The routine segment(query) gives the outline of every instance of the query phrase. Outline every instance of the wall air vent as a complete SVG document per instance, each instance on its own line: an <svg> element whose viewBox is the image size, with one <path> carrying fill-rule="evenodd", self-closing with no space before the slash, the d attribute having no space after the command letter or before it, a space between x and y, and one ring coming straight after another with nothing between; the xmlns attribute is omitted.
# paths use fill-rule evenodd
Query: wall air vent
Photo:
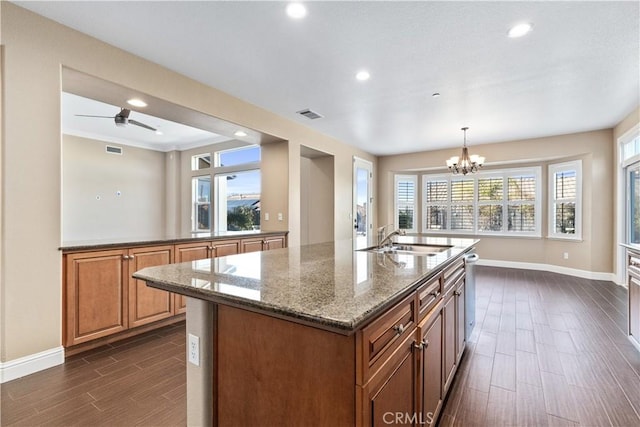
<svg viewBox="0 0 640 427"><path fill-rule="evenodd" d="M323 116L309 109L305 109L303 110L297 111L297 114L299 114L307 118L312 120L322 118Z"/></svg>
<svg viewBox="0 0 640 427"><path fill-rule="evenodd" d="M122 147L113 146L107 145L106 148L106 152L112 154L121 155L123 154L123 150Z"/></svg>

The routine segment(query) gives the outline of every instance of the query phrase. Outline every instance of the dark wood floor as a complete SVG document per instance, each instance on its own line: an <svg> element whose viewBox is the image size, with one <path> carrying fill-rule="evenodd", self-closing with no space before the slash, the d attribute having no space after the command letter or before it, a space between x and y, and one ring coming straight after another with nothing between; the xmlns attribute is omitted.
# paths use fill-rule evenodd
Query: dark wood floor
<svg viewBox="0 0 640 427"><path fill-rule="evenodd" d="M551 273L483 267L478 267L477 283L477 323L440 421L440 426L640 426L640 354L626 338L626 290L609 282L592 281ZM0 425L95 426L101 425L122 426L186 426L185 349L184 323L175 325L71 358L63 365L1 385Z"/></svg>
<svg viewBox="0 0 640 427"><path fill-rule="evenodd" d="M627 339L627 290L610 282L587 280L553 273L485 267L480 267L477 276L477 322L440 421L440 426L640 426L640 354Z"/></svg>
<svg viewBox="0 0 640 427"><path fill-rule="evenodd" d="M1 403L0 426L6 426L113 426L186 426L186 372L185 323L181 322L167 327L90 351L67 359L65 364L19 379L1 385Z"/></svg>

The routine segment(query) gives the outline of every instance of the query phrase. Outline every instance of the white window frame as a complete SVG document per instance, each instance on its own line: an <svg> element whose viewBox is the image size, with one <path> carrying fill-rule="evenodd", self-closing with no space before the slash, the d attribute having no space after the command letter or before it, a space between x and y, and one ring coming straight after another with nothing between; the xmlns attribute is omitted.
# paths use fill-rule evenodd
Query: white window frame
<svg viewBox="0 0 640 427"><path fill-rule="evenodd" d="M394 175L394 223L395 229L399 229L399 213L398 192L398 183L401 181L408 181L413 182L414 187L413 206L413 217L412 221L413 227L410 229L403 229L408 233L417 233L419 228L418 225L419 220L418 211L418 175Z"/></svg>
<svg viewBox="0 0 640 427"><path fill-rule="evenodd" d="M549 164L548 169L548 238L554 239L582 241L582 159L572 161L554 164ZM555 204L558 202L573 202L575 203L575 234L555 232ZM555 174L567 171L576 171L576 197L568 199L556 199L555 194Z"/></svg>
<svg viewBox="0 0 640 427"><path fill-rule="evenodd" d="M226 192L226 183L220 184L216 177L222 175L228 175L236 173L255 171L261 171L261 161L247 163L230 166L219 166L220 153L241 150L257 147L260 145L252 144L217 150L209 150L192 155L189 165L191 170L190 175L193 183L193 178L205 176L210 176L210 187L211 191L210 198L210 226L209 230L197 229L195 223L196 214L194 209L198 209L192 195L191 206L191 232L217 232L226 230L221 230L221 226L226 226L226 216L227 204L225 199L220 199L220 195ZM210 155L211 161L211 167L197 170L193 170L194 158Z"/></svg>
<svg viewBox="0 0 640 427"><path fill-rule="evenodd" d="M436 174L423 174L420 200L422 211L422 232L429 234L445 234L510 237L542 238L542 186L541 181L542 169L539 165L534 167L493 170L480 172L470 175L464 176ZM520 204L533 204L535 211L535 228L533 232L508 231L508 207L511 203L508 199L508 178L522 175L535 175L535 189L536 197L533 203L516 203ZM451 229L451 206L458 205L463 205L467 203L451 202L451 182L463 179L474 179L474 198L473 205L474 225L471 231ZM479 206L502 203L503 231L478 231L478 218ZM502 177L503 181L503 199L498 203L494 201L478 201L478 179ZM447 228L442 230L426 229L426 223L427 205L447 205ZM424 197L428 181L447 181L448 189L447 196L449 201L441 203L433 203L427 204Z"/></svg>

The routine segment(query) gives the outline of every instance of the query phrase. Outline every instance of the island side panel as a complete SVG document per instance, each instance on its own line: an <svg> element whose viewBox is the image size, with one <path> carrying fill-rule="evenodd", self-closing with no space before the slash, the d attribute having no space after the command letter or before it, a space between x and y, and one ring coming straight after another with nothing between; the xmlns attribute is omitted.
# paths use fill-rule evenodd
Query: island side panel
<svg viewBox="0 0 640 427"><path fill-rule="evenodd" d="M215 371L215 333L217 329L215 324L217 305L204 300L186 297L187 314L186 319L186 339L187 355L189 350L189 335L192 334L199 338L199 367L187 361L186 367L187 385L187 426L208 426L215 425L214 421L216 408L211 390L215 387L214 375Z"/></svg>
<svg viewBox="0 0 640 427"><path fill-rule="evenodd" d="M267 422L271 425L325 425L338 426L355 424L355 335L347 336L228 306L219 305L216 312L217 340L217 414L219 426L262 425Z"/></svg>

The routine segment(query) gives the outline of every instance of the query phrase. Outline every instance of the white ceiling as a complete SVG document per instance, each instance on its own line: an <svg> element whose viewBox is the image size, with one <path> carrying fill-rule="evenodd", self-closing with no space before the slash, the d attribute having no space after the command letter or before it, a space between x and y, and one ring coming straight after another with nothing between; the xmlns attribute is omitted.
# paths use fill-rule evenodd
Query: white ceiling
<svg viewBox="0 0 640 427"><path fill-rule="evenodd" d="M116 106L68 93L62 92L62 129L63 133L77 136L161 151L182 150L229 140L230 138L182 124L162 119L136 111L134 107L126 105ZM78 114L86 115L109 116L114 117L122 107L131 109L129 118L153 127L162 133L161 135L147 129L130 124L123 127L116 126L114 119L87 117L77 117Z"/></svg>
<svg viewBox="0 0 640 427"><path fill-rule="evenodd" d="M21 6L190 77L378 155L460 146L462 138L461 126L469 126L469 144L505 141L613 127L639 104L640 94L640 2L384 2L305 2L309 15L295 22L285 15L286 2L16 2ZM506 37L508 27L523 20L534 23L534 31L519 40ZM308 107L325 117L312 121L295 113ZM354 74L365 67L372 75L368 82L355 81ZM440 98L431 98L433 92L442 93Z"/></svg>

